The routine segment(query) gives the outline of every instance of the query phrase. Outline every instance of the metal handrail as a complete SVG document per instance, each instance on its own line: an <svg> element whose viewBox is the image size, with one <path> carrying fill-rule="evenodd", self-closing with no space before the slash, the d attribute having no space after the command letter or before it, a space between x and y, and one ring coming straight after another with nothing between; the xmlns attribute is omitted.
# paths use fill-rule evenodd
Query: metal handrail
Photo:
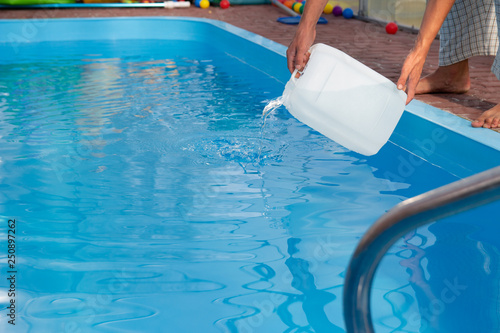
<svg viewBox="0 0 500 333"><path fill-rule="evenodd" d="M365 234L358 245L352 257L346 274L343 298L344 308L344 316L347 332L366 333L374 332L371 319L370 304L370 292L374 275L381 260L390 247L404 235L422 225L484 205L500 199L500 166L455 182L406 200L397 205L375 222Z"/></svg>

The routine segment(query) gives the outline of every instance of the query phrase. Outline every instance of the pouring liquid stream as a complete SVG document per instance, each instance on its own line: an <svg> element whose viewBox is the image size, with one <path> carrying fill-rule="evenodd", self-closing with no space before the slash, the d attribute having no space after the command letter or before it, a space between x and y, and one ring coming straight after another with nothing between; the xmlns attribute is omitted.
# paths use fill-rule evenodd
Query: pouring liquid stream
<svg viewBox="0 0 500 333"><path fill-rule="evenodd" d="M268 102L268 103L265 107L262 114L262 124L260 130L259 151L257 159L257 164L260 164L262 153L263 146L264 130L266 122L268 115L275 111L278 108L283 105L283 96L280 96Z"/></svg>

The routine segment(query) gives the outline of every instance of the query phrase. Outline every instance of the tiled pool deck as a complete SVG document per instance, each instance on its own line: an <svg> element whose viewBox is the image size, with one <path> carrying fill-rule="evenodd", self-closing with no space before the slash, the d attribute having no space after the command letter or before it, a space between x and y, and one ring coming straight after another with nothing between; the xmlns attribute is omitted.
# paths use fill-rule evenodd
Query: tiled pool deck
<svg viewBox="0 0 500 333"><path fill-rule="evenodd" d="M72 9L0 9L0 19L80 17L154 16L179 16L202 17L224 21L268 38L284 45L289 45L297 26L283 24L276 22L277 18L288 15L280 9L270 5L241 5L231 7L225 10L213 7L202 9L194 7L183 9L144 8ZM354 19L347 20L342 17L335 17L331 15L324 15L330 23L323 25L318 25L316 41L328 44L340 49L392 80L397 80L403 62L415 39L416 34L408 31L400 31L395 35L387 35L383 24L369 23ZM468 93L460 95L450 94L444 94L420 95L417 99L467 119L473 119L500 101L500 83L490 71L490 67L493 61L493 57L477 57L470 60L471 89ZM427 62L424 68L424 74L431 73L437 66L437 59L439 42L437 39L432 46Z"/></svg>

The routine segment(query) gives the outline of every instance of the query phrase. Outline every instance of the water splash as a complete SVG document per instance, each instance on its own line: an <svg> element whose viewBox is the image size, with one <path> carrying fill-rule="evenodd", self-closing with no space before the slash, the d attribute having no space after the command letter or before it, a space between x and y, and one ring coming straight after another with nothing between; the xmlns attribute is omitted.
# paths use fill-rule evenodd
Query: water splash
<svg viewBox="0 0 500 333"><path fill-rule="evenodd" d="M281 106L283 105L283 96L278 97L268 102L263 111L264 123L267 116L267 115L271 113Z"/></svg>

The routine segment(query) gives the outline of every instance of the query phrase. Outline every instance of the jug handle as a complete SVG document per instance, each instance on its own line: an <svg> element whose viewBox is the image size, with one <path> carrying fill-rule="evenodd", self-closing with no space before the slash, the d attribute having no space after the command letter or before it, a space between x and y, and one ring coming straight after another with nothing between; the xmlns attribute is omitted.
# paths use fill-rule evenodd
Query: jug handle
<svg viewBox="0 0 500 333"><path fill-rule="evenodd" d="M295 69L293 73L292 74L291 79L293 83L297 83L296 82L298 78L296 77L297 73L300 74L299 76L300 79L300 75L302 75L303 72L298 70L299 69Z"/></svg>

